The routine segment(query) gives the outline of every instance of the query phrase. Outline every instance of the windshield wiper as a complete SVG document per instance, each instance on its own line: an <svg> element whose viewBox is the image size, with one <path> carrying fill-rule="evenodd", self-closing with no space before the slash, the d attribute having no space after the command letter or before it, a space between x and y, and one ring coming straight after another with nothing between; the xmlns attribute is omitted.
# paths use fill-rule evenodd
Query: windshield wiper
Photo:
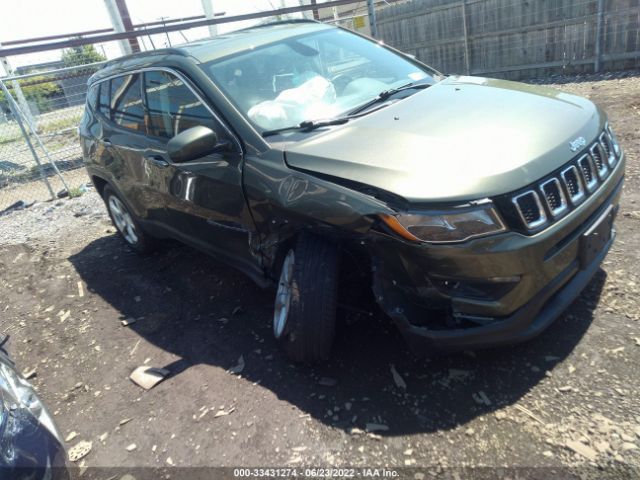
<svg viewBox="0 0 640 480"><path fill-rule="evenodd" d="M308 132L321 127L337 125L346 123L353 118L359 117L363 115L359 113L380 102L385 100L401 91L413 89L424 89L430 87L432 84L424 83L417 84L409 83L402 86L382 91L373 99L351 111L348 115L332 119L315 121L304 121L297 125L270 130L262 132L262 137L266 137L276 135L284 132L298 130Z"/></svg>
<svg viewBox="0 0 640 480"><path fill-rule="evenodd" d="M297 125L277 129L269 130L262 132L262 137L272 136L284 132L298 130L307 132L321 127L345 124L353 117L350 116L346 116L342 117L338 117L333 119L314 121L304 121Z"/></svg>
<svg viewBox="0 0 640 480"><path fill-rule="evenodd" d="M423 89L427 88L432 85L428 83L424 83L416 84L412 82L398 87L382 91L376 97L362 105L351 111L350 114L352 115L356 113L361 112L374 105L385 100L398 93L405 90L416 89Z"/></svg>

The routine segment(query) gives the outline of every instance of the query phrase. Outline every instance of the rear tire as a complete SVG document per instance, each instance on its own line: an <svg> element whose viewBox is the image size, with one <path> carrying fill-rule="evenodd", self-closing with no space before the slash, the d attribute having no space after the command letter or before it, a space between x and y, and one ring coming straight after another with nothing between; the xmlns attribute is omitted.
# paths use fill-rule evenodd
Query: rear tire
<svg viewBox="0 0 640 480"><path fill-rule="evenodd" d="M111 186L105 185L103 192L103 196L109 215L121 238L125 241L127 245L140 254L147 254L154 250L155 244L154 239L143 231L134 215L129 209L124 202L115 192Z"/></svg>
<svg viewBox="0 0 640 480"><path fill-rule="evenodd" d="M316 363L329 358L335 334L338 278L339 270L339 256L337 247L323 238L309 234L301 234L294 247L287 252L283 261L274 310L274 335L279 340L290 359L296 362Z"/></svg>

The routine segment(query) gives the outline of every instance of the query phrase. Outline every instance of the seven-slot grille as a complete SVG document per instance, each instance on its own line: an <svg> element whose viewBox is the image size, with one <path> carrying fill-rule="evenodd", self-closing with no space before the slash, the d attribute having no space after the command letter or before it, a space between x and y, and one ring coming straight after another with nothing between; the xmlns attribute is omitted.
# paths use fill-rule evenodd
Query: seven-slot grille
<svg viewBox="0 0 640 480"><path fill-rule="evenodd" d="M545 224L547 220L546 213L542 205L538 196L534 190L530 190L515 197L514 197L513 201L516 205L523 221L529 228L534 229Z"/></svg>
<svg viewBox="0 0 640 480"><path fill-rule="evenodd" d="M587 152L583 154L568 164L558 173L546 178L537 185L512 197L511 201L525 227L529 230L536 230L551 223L564 215L584 201L589 195L596 191L619 161L620 149L608 124L596 141L588 147Z"/></svg>
<svg viewBox="0 0 640 480"><path fill-rule="evenodd" d="M582 177L585 181L585 185L588 191L591 192L595 190L598 184L598 180L595 166L592 157L588 154L584 154L578 161L578 166L582 173Z"/></svg>
<svg viewBox="0 0 640 480"><path fill-rule="evenodd" d="M557 218L569 209L560 183L557 178L552 178L540 184L540 190L552 215Z"/></svg>

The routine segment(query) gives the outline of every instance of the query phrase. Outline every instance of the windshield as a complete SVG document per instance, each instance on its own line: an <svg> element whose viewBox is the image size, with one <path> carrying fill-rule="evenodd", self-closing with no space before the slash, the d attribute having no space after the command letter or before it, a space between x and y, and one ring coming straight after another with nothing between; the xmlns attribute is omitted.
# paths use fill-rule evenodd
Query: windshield
<svg viewBox="0 0 640 480"><path fill-rule="evenodd" d="M432 84L436 73L419 66L376 43L340 29L331 29L320 32L290 38L203 64L205 71L255 127L261 132L288 127L316 120L334 118L357 108L387 90L415 82Z"/></svg>

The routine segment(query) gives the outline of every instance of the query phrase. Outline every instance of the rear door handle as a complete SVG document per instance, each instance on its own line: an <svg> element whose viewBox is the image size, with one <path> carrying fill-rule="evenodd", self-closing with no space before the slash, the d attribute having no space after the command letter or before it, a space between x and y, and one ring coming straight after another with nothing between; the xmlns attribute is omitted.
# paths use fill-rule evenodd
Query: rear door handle
<svg viewBox="0 0 640 480"><path fill-rule="evenodd" d="M110 140L106 139L102 139L101 141L104 147L110 147L112 146L112 142Z"/></svg>
<svg viewBox="0 0 640 480"><path fill-rule="evenodd" d="M165 168L169 166L170 165L168 161L160 155L154 154L149 154L144 156L144 158L160 168Z"/></svg>

